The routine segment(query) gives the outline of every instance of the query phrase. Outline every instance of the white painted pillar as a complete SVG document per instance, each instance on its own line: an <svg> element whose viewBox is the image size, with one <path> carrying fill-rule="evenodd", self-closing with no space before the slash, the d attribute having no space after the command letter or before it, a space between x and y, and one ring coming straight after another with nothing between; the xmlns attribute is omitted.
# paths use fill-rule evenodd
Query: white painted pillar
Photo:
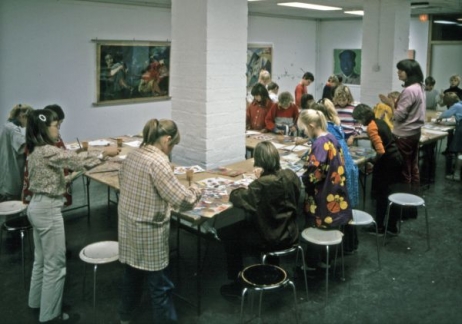
<svg viewBox="0 0 462 324"><path fill-rule="evenodd" d="M402 91L401 82L398 78L396 66L397 62L408 57L411 10L409 0L369 0L364 2L363 32L362 47L361 78L361 102L367 104L372 107L379 101L378 94L386 94L392 91Z"/></svg>
<svg viewBox="0 0 462 324"><path fill-rule="evenodd" d="M173 150L173 162L183 165L193 165L198 164L208 169L243 160L245 156L245 106L246 84L245 71L247 44L247 0L172 0L172 33L170 90L172 98L172 118L180 128L181 142Z"/></svg>

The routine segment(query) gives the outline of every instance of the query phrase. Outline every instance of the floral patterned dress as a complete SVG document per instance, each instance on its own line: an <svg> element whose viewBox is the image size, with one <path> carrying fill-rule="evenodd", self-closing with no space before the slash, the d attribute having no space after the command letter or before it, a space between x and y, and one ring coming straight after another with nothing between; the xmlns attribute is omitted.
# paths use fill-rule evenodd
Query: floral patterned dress
<svg viewBox="0 0 462 324"><path fill-rule="evenodd" d="M302 177L306 194L304 206L304 212L308 217L309 223L314 223L316 227L325 228L334 228L348 223L352 218L352 209L347 191L343 152L341 146L333 135L328 133L315 139L314 138L311 150L306 158L304 167L306 170Z"/></svg>

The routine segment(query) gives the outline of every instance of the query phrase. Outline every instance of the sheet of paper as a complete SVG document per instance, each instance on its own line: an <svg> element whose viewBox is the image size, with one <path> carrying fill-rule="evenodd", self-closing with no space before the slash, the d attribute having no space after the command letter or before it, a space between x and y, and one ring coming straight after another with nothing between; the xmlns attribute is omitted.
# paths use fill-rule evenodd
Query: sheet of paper
<svg viewBox="0 0 462 324"><path fill-rule="evenodd" d="M247 130L246 133L246 135L254 135L261 134L261 132L252 130Z"/></svg>
<svg viewBox="0 0 462 324"><path fill-rule="evenodd" d="M92 146L106 146L110 145L111 142L110 142L106 140L95 140L93 141L89 141L89 145Z"/></svg>
<svg viewBox="0 0 462 324"><path fill-rule="evenodd" d="M141 144L142 141L140 140L134 140L136 141L126 142L122 144L125 145L126 145L131 147L138 148Z"/></svg>

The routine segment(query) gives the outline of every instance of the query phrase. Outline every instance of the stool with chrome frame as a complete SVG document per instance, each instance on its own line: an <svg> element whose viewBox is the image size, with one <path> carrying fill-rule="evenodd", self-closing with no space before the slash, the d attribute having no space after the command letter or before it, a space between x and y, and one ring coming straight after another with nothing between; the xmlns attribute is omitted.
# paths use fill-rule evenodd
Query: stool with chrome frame
<svg viewBox="0 0 462 324"><path fill-rule="evenodd" d="M427 250L431 249L430 248L430 239L428 219L428 214L426 206L424 199L416 195L405 193L395 193L388 196L389 203L385 219L385 230L383 242L383 246L385 246L385 243L387 232L391 206L394 204L399 205L401 208L400 215L398 223L398 233L401 229L402 211L402 207L410 206L413 207L423 207L425 210L426 227L427 237Z"/></svg>
<svg viewBox="0 0 462 324"><path fill-rule="evenodd" d="M332 229L326 230L310 227L302 231L302 238L306 241L316 245L324 245L326 248L327 260L326 273L326 295L325 302L327 305L328 295L329 269L329 245L341 245L342 271L342 280L344 280L344 268L343 245L343 234L341 231ZM335 264L336 262L336 256L335 258Z"/></svg>
<svg viewBox="0 0 462 324"><path fill-rule="evenodd" d="M308 290L308 285L306 271L306 265L305 260L304 251L301 245L299 244L294 244L293 246L287 249L269 252L262 253L262 264L266 264L266 258L269 256L276 257L285 256L296 253L295 259L296 258L295 262L297 267L298 258L299 254L301 255L302 263L302 271L304 275L304 276L306 295L307 300L309 299Z"/></svg>
<svg viewBox="0 0 462 324"><path fill-rule="evenodd" d="M261 318L261 308L263 292L291 286L293 291L296 321L298 324L298 315L296 291L294 283L287 277L287 273L281 268L275 265L263 264L255 264L245 268L240 272L238 277L244 286L242 292L241 307L240 322L243 323L243 314L245 298L246 294L252 292L260 292L258 317Z"/></svg>

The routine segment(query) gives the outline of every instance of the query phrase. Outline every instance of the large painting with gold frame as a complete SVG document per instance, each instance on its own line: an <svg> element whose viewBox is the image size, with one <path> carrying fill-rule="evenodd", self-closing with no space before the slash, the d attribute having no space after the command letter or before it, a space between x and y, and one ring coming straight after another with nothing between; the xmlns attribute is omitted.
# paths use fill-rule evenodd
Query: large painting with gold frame
<svg viewBox="0 0 462 324"><path fill-rule="evenodd" d="M138 41L102 41L96 40L97 78L97 99L95 105L107 105L122 104L151 101L156 100L165 100L169 98L169 78L170 46L170 42Z"/></svg>

